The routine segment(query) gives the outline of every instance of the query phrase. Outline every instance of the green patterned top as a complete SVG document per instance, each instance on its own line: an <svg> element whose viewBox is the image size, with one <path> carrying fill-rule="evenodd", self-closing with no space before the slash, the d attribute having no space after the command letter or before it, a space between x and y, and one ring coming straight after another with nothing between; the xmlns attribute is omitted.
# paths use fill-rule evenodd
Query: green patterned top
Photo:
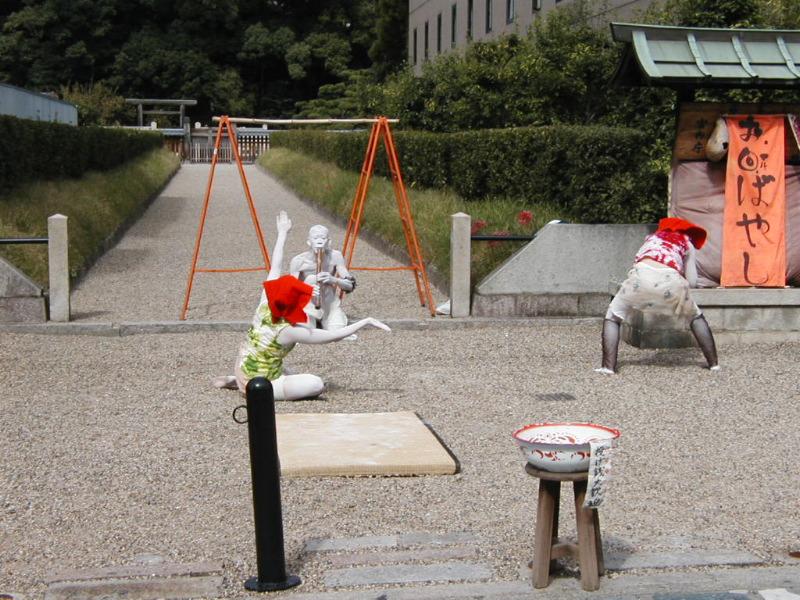
<svg viewBox="0 0 800 600"><path fill-rule="evenodd" d="M293 349L294 345L282 346L277 339L278 333L291 324L281 318L277 323L272 323L272 317L265 294L262 292L261 302L256 310L251 326L248 331L246 342L242 350L241 363L241 371L249 380L260 375L272 381L283 375L283 359Z"/></svg>

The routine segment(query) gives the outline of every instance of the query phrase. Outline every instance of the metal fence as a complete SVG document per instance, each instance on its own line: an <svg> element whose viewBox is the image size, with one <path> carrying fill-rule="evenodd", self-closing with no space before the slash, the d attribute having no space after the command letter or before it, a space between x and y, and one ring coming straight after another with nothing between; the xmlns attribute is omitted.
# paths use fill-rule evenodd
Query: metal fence
<svg viewBox="0 0 800 600"><path fill-rule="evenodd" d="M236 132L238 144L238 150L241 160L246 163L254 163L261 154L269 149L269 132L260 128L249 128L239 127ZM217 128L199 128L192 131L190 147L186 155L189 161L195 163L211 162L217 132ZM221 141L220 148L217 159L220 162L230 162L234 160L230 142L226 135Z"/></svg>
<svg viewBox="0 0 800 600"><path fill-rule="evenodd" d="M13 116L18 118L61 123L72 125L78 125L78 117L77 108L72 104L53 98L49 96L7 84L0 84L0 114Z"/></svg>

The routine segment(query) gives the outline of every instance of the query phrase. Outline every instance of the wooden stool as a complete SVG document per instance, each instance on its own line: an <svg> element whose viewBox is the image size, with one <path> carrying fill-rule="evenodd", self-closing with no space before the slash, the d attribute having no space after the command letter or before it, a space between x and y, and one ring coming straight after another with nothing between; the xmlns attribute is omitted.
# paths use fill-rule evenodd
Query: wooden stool
<svg viewBox="0 0 800 600"><path fill-rule="evenodd" d="M526 473L540 479L535 534L534 560L532 564L534 588L543 588L549 585L550 566L551 560L567 556L575 557L580 565L581 583L583 590L592 591L599 589L599 576L604 574L604 565L599 521L597 510L583 507L587 486L588 472L568 473L558 473L539 470L526 463ZM578 544L564 542L557 539L561 482L573 481L578 539Z"/></svg>

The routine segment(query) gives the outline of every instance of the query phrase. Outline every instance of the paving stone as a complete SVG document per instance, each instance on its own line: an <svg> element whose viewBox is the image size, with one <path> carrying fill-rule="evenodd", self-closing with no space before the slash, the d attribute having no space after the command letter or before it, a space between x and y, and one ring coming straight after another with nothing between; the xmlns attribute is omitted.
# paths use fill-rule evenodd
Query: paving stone
<svg viewBox="0 0 800 600"><path fill-rule="evenodd" d="M342 538L320 539L311 540L307 542L305 548L306 552L353 550L376 547L397 547L397 536L367 536L356 538Z"/></svg>
<svg viewBox="0 0 800 600"><path fill-rule="evenodd" d="M59 583L54 583L49 586L45 594L44 600L90 600L94 599L111 600L174 600L204 597L219 597L223 576L200 576L198 577L177 577L135 580L136 579L111 579L94 581Z"/></svg>
<svg viewBox="0 0 800 600"><path fill-rule="evenodd" d="M605 556L605 565L608 570L617 571L645 568L664 568L689 567L715 565L750 565L763 563L762 559L752 554L744 552L694 552L686 553L664 552L662 553L640 553L630 554L610 553Z"/></svg>
<svg viewBox="0 0 800 600"><path fill-rule="evenodd" d="M653 600L749 600L749 594L735 593L725 593L708 593L690 594L678 593L674 594L670 593L653 595Z"/></svg>
<svg viewBox="0 0 800 600"><path fill-rule="evenodd" d="M478 538L476 534L472 532L455 532L444 534L433 534L422 532L405 534L398 536L398 544L402 546L419 545L447 545L472 542L477 542Z"/></svg>
<svg viewBox="0 0 800 600"><path fill-rule="evenodd" d="M223 568L221 562L202 562L186 564L178 564L153 561L146 563L141 562L136 565L127 565L78 570L67 570L43 578L43 583L51 583L59 581L75 581L131 577L167 577L180 575L193 576L221 573Z"/></svg>
<svg viewBox="0 0 800 600"><path fill-rule="evenodd" d="M378 585L446 581L470 581L486 579L492 576L492 571L487 564L460 562L448 562L429 565L400 565L373 567L359 567L348 569L330 570L325 577L325 585L329 587L368 585Z"/></svg>
<svg viewBox="0 0 800 600"><path fill-rule="evenodd" d="M800 600L800 594L796 594L788 591L785 589L782 588L778 589L767 589L758 591L759 597L765 600Z"/></svg>
<svg viewBox="0 0 800 600"><path fill-rule="evenodd" d="M369 564L382 564L412 561L429 561L468 558L475 558L477 554L477 547L454 546L443 548L424 548L411 550L393 551L378 551L366 553L351 553L340 555L332 555L326 559L335 567L342 567Z"/></svg>
<svg viewBox="0 0 800 600"><path fill-rule="evenodd" d="M291 596L291 600L463 600L535 598L538 591L534 590L528 582L475 583L434 585L421 587L399 588L384 590L358 591L344 591L319 593L297 594ZM596 600L606 600L604 597Z"/></svg>

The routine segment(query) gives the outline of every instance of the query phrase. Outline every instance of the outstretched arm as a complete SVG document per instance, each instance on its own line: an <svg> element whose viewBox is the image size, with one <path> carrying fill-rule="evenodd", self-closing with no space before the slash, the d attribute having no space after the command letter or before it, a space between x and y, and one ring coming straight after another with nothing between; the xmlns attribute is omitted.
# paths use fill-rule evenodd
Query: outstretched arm
<svg viewBox="0 0 800 600"><path fill-rule="evenodd" d="M285 211L281 211L276 219L277 229L277 236L273 250L272 255L271 267L266 280L273 280L279 278L281 274L283 258L283 252L285 243L288 233L292 227L292 223Z"/></svg>
<svg viewBox="0 0 800 600"><path fill-rule="evenodd" d="M391 331L391 329L379 320L372 318L366 318L339 329L331 331L320 329L312 329L300 326L287 327L280 331L277 338L280 344L285 345L297 343L320 344L339 341L368 325L387 331Z"/></svg>
<svg viewBox="0 0 800 600"><path fill-rule="evenodd" d="M697 284L696 255L696 250L693 244L689 241L689 249L685 257L685 261L684 274L691 288L695 288Z"/></svg>

